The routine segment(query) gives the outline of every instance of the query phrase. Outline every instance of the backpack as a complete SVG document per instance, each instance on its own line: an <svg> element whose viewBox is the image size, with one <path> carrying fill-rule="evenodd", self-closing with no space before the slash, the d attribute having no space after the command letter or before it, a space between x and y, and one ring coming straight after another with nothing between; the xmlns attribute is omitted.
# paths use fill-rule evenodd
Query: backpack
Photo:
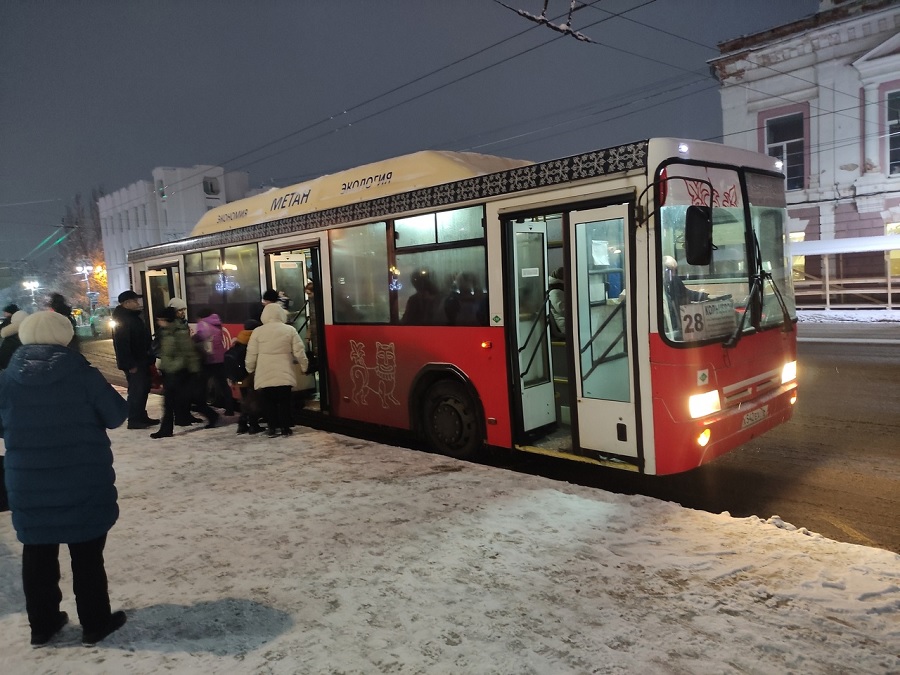
<svg viewBox="0 0 900 675"><path fill-rule="evenodd" d="M241 382L248 376L248 372L246 368L246 361L247 345L235 341L230 348L224 354L223 368L226 377L233 382Z"/></svg>

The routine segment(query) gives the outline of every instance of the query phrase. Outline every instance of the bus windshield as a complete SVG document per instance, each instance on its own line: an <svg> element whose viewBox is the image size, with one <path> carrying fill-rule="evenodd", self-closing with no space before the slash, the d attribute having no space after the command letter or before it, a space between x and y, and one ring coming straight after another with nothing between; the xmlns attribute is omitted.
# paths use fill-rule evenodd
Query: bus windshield
<svg viewBox="0 0 900 675"><path fill-rule="evenodd" d="M659 282L659 293L665 334L672 342L696 342L730 338L740 325L741 315L747 310L754 276L759 273L764 277L760 329L783 324L784 318L780 296L791 319L796 317L791 281L785 201L782 179L774 176L746 172L747 195L743 194L737 171L733 170L675 164L666 167L661 178L665 185L659 216L661 251ZM688 265L683 245L687 206L707 204L712 203L713 243L714 248L710 265ZM744 203L749 204L750 228L746 223ZM749 321L744 321L744 332L755 330Z"/></svg>

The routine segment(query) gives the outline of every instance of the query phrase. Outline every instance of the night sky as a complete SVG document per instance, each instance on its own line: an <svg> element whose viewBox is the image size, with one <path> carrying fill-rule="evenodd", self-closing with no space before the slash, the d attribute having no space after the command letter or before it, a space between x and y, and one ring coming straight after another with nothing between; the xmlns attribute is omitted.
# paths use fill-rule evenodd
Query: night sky
<svg viewBox="0 0 900 675"><path fill-rule="evenodd" d="M581 42L530 22L492 0L153 0L0 0L0 262L21 258L56 227L77 192L88 198L92 187L112 192L151 175L153 167L212 164L249 172L251 185L285 185L369 162L424 149L466 150L538 161L642 138L670 135L719 140L721 128L720 96L705 61L718 55L716 43L797 20L816 12L818 0L599 0L575 13L571 27L601 44ZM547 17L563 24L570 0L550 0ZM505 0L506 4L539 15L544 0Z"/></svg>

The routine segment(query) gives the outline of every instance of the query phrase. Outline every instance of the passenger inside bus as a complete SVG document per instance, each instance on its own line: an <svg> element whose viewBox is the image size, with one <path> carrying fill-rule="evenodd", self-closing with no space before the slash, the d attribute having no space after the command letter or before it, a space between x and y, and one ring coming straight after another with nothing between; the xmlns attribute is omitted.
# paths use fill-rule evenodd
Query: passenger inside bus
<svg viewBox="0 0 900 675"><path fill-rule="evenodd" d="M487 321L487 297L479 286L476 276L471 272L462 272L457 274L451 285L451 290L444 303L447 325L484 325Z"/></svg>
<svg viewBox="0 0 900 675"><path fill-rule="evenodd" d="M709 294L702 289L698 290L694 290L687 288L677 271L677 261L671 256L666 255L663 259L663 285L666 294L676 308L692 302L700 302L709 298Z"/></svg>
<svg viewBox="0 0 900 675"><path fill-rule="evenodd" d="M564 339L566 330L565 309L564 268L560 267L551 273L548 280L549 324L551 335L554 339Z"/></svg>
<svg viewBox="0 0 900 675"><path fill-rule="evenodd" d="M441 322L435 321L435 314L438 308L439 293L434 278L434 274L432 270L426 267L420 267L411 274L411 282L416 292L408 299L401 323L407 325L434 325Z"/></svg>
<svg viewBox="0 0 900 675"><path fill-rule="evenodd" d="M306 339L307 351L313 354L317 354L317 320L315 306L315 286L311 280L306 285L304 290L307 300L307 322Z"/></svg>

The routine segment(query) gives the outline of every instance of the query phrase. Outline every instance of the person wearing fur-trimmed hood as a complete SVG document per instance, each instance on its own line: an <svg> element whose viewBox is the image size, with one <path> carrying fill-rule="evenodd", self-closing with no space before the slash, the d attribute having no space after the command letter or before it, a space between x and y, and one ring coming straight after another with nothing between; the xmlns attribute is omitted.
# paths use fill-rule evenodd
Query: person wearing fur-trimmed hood
<svg viewBox="0 0 900 675"><path fill-rule="evenodd" d="M254 389L261 392L269 436L291 435L291 390L297 384L293 363L299 363L303 372L307 372L308 364L303 342L295 328L285 323L287 319L287 313L278 303L265 305L261 315L262 325L253 330L247 347L246 368L249 373L254 373Z"/></svg>
<svg viewBox="0 0 900 675"><path fill-rule="evenodd" d="M119 517L112 450L107 430L120 426L127 419L128 403L82 355L67 348L74 331L68 318L51 311L40 311L23 319L18 331L22 344L13 355L8 368L0 374L0 425L6 450L5 478L13 524L22 547L22 577L32 645L38 647L50 641L68 621L68 615L59 609L62 596L60 589L59 544L67 544L70 552L75 599L84 645L95 644L125 623L124 612L111 612L103 555L107 534Z"/></svg>

